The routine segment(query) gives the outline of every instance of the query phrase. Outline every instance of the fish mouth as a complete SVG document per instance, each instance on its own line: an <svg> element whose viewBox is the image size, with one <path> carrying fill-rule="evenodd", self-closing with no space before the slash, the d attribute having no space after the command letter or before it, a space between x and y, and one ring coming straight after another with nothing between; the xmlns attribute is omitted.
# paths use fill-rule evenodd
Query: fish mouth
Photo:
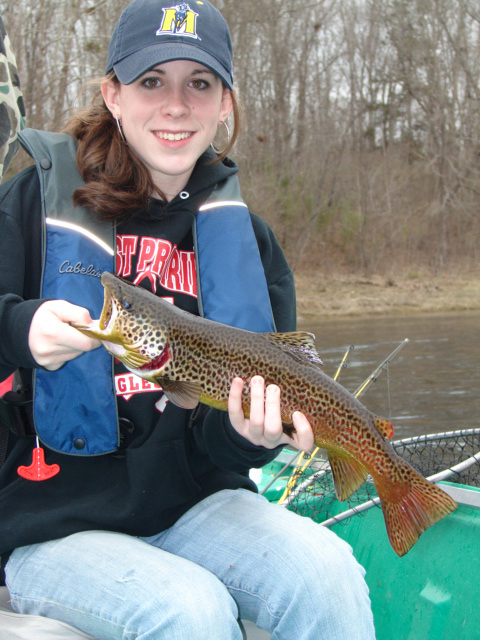
<svg viewBox="0 0 480 640"><path fill-rule="evenodd" d="M107 278L103 277L109 274L104 273L101 277L101 281L104 288L104 302L100 318L95 320L88 324L84 324L70 321L70 325L89 337L103 341L107 340L111 343L121 344L121 339L115 338L113 330L117 313L116 309L113 303L114 298L112 288L112 283L109 283Z"/></svg>
<svg viewBox="0 0 480 640"><path fill-rule="evenodd" d="M141 345L146 336L145 336L137 343L128 343L124 335L115 329L116 320L119 313L116 300L121 298L121 294L118 290L119 285L117 277L108 272L104 272L101 277L101 282L104 288L104 303L100 317L98 321L99 328L103 335L102 342L104 346L113 356L118 358L131 370L136 370L144 366L149 362L149 358L141 350ZM129 282L123 279L123 283L133 287L133 285Z"/></svg>

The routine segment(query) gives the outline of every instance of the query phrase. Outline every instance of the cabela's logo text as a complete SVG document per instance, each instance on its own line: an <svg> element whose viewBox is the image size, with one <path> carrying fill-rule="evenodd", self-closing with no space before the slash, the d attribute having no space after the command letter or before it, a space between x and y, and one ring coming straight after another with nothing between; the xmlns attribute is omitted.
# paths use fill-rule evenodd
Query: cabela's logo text
<svg viewBox="0 0 480 640"><path fill-rule="evenodd" d="M70 261L66 260L61 263L59 270L59 274L75 274L91 276L99 278L101 277L101 270L95 269L94 265L84 266L82 262L78 262L72 265Z"/></svg>

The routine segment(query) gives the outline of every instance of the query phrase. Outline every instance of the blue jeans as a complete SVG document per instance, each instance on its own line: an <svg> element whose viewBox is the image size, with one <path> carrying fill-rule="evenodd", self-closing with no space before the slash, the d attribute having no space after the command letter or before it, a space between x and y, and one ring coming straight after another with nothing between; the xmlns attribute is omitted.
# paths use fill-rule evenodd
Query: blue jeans
<svg viewBox="0 0 480 640"><path fill-rule="evenodd" d="M353 557L350 547L329 530L268 501L263 497L244 490L224 490L209 497L187 512L173 527L153 537L139 538L117 533L98 531L81 532L65 538L15 549L6 566L7 583L15 611L40 615L64 621L101 640L241 640L242 635L236 618L250 619L269 631L275 640L369 640L374 638L373 619L363 570Z"/></svg>

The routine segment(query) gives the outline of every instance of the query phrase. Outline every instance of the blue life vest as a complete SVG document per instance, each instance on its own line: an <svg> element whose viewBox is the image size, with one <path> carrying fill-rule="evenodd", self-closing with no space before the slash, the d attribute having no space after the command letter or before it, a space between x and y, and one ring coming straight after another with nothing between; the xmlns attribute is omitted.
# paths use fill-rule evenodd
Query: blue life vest
<svg viewBox="0 0 480 640"><path fill-rule="evenodd" d="M76 142L70 135L51 133L26 129L19 134L21 144L35 160L40 182L43 216L43 268L41 297L65 300L88 309L92 318L99 318L103 304L103 288L99 278L103 271L115 272L115 252L116 238L114 225L97 219L90 210L72 205L72 193L84 183L76 167ZM257 331L274 331L274 326L267 284L249 212L241 199L237 177L233 176L213 192L197 214L194 229L199 310L206 317L232 326ZM34 421L38 436L48 447L63 453L82 455L98 455L116 451L119 443L117 408L113 377L113 358L103 349L95 349L70 361L57 371L36 370L34 376Z"/></svg>

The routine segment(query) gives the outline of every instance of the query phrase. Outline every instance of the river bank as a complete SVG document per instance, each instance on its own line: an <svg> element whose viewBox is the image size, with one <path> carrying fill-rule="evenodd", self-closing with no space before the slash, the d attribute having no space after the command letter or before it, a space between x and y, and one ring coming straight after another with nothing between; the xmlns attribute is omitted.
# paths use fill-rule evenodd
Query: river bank
<svg viewBox="0 0 480 640"><path fill-rule="evenodd" d="M387 277L376 275L369 277L348 274L325 276L321 273L315 274L295 274L297 293L297 308L299 321L331 317L381 315L407 315L475 310L480 310L480 273L454 274L435 276L416 274L394 277Z"/></svg>

